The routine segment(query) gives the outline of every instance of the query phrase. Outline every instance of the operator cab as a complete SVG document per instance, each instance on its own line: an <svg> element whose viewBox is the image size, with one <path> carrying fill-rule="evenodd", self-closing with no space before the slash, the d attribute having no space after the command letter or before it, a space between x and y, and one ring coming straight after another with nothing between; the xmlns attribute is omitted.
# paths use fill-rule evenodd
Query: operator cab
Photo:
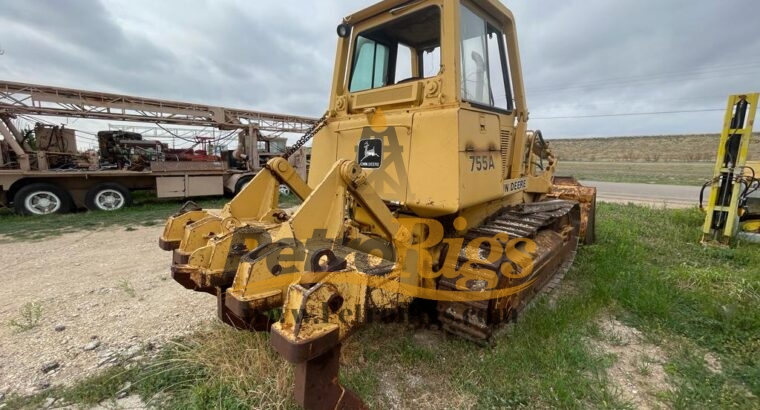
<svg viewBox="0 0 760 410"><path fill-rule="evenodd" d="M524 107L517 42L511 13L496 0L420 1L388 0L345 18L337 30L339 37L327 127L315 136L308 184L314 189L338 159L353 159L364 170L371 185L384 201L416 215L431 217L453 214L465 208L520 192L526 186L525 175L523 150L527 117Z"/></svg>
<svg viewBox="0 0 760 410"><path fill-rule="evenodd" d="M428 79L455 80L455 91L444 95L486 109L511 112L516 108L515 95L513 91L510 59L517 57L516 40L507 38L505 30L513 27L511 15L507 9L493 1L471 1L427 3L403 1L388 1L348 17L338 28L338 34L344 41L340 45L338 58L343 60L337 67L333 93L342 96ZM443 75L445 70L449 70L449 75ZM449 21L460 21L456 25ZM377 7L387 3L385 7Z"/></svg>

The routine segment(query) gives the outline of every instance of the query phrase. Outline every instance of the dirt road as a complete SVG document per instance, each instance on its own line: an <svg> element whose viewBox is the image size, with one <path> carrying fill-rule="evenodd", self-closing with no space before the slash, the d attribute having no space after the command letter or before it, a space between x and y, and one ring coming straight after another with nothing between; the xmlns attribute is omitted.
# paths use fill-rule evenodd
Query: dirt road
<svg viewBox="0 0 760 410"><path fill-rule="evenodd" d="M686 208L698 205L700 187L690 186L646 184L636 183L621 183L586 181L581 181L584 185L597 187L597 200L606 202L623 203L633 202L631 203L661 206L666 206L672 208ZM710 192L706 190L705 195L707 196Z"/></svg>
<svg viewBox="0 0 760 410"><path fill-rule="evenodd" d="M140 228L134 231L120 227L107 230L73 233L36 242L13 242L0 236L0 393L30 394L51 385L68 384L92 374L118 360L144 356L169 339L191 332L214 318L215 300L212 296L185 290L171 279L169 271L170 254L159 249L156 243L161 227ZM35 326L25 331L26 325ZM37 313L40 319L34 323Z"/></svg>

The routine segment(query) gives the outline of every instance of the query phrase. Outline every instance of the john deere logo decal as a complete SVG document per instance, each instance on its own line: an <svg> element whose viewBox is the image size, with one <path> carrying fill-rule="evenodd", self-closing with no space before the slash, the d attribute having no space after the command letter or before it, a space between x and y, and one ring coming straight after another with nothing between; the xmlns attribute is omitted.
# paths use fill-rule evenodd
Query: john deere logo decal
<svg viewBox="0 0 760 410"><path fill-rule="evenodd" d="M383 141L380 139L364 139L359 141L358 152L358 164L363 168L375 169L380 168L382 160Z"/></svg>

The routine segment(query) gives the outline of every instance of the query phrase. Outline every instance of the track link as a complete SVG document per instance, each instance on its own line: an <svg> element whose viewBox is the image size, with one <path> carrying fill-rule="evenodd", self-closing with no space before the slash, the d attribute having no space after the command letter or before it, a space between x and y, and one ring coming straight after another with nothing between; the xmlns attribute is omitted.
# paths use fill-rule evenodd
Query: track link
<svg viewBox="0 0 760 410"><path fill-rule="evenodd" d="M439 319L445 331L482 344L488 344L495 329L499 324L515 320L518 313L524 310L539 294L553 290L562 279L574 260L578 243L578 233L580 221L579 207L576 202L560 200L549 200L506 208L480 226L469 230L465 236L465 245L475 238L492 237L498 234L507 234L511 238L528 238L534 240L538 247L533 259L535 272L529 277L536 281L528 288L514 295L496 300L490 300L459 302L438 302ZM442 278L438 284L439 289L454 291L472 291L477 284L468 281L468 289L462 289L456 286L458 278ZM498 289L519 285L521 280L506 278L499 274ZM468 260L465 247L460 251L455 270L469 269L465 264ZM502 263L510 263L506 258L492 265L481 265L477 268L499 271Z"/></svg>

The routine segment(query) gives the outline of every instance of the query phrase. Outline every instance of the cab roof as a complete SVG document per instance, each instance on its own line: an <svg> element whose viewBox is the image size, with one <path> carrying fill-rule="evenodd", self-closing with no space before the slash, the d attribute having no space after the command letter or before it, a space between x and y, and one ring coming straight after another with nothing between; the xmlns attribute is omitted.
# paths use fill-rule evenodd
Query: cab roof
<svg viewBox="0 0 760 410"><path fill-rule="evenodd" d="M403 6L420 4L430 2L429 0L384 0L343 18L344 23L353 25L378 15ZM510 20L513 20L512 12L500 1L496 0L469 0L473 3L479 6L496 19L501 20L505 17Z"/></svg>

